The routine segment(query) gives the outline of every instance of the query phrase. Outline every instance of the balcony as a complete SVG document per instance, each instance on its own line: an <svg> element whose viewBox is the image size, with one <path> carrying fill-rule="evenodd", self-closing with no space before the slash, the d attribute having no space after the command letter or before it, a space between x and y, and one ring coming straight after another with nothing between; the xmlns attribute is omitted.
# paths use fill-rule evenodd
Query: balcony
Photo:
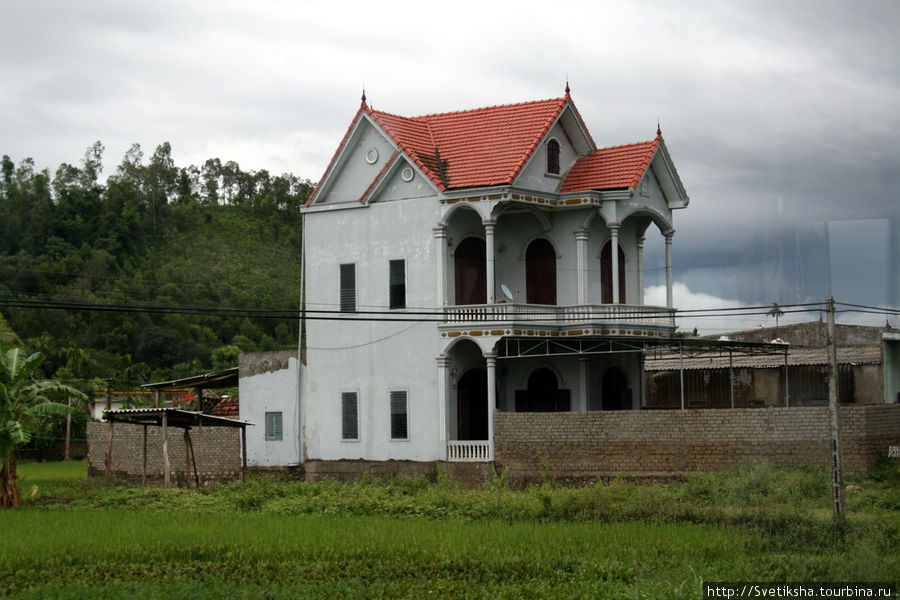
<svg viewBox="0 0 900 600"><path fill-rule="evenodd" d="M675 309L655 306L615 304L568 305L562 306L507 303L451 306L445 308L443 329L491 326L525 328L539 328L552 331L569 331L579 328L590 328L591 332L584 333L621 334L651 335L674 332L675 326Z"/></svg>

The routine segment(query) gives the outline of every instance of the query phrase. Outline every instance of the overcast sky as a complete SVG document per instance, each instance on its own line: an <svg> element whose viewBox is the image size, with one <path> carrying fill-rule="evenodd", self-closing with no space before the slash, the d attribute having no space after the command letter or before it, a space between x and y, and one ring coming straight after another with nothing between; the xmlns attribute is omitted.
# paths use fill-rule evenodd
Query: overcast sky
<svg viewBox="0 0 900 600"><path fill-rule="evenodd" d="M113 173L131 144L140 143L148 156L159 143L170 141L177 165L199 164L211 157L237 161L244 170L265 170L318 180L357 108L363 85L371 106L397 114L414 115L561 96L568 78L575 102L599 147L652 139L658 122L692 203L675 217L676 304L682 307L714 298L738 304L819 301L832 292L839 301L881 306L898 304L898 232L900 221L900 2L832 0L735 2L604 1L574 2L291 2L0 0L0 152L18 162L28 156L53 172L62 161L77 164L95 139L105 144L105 175ZM660 263L662 238L648 240L648 269ZM860 315L860 319L884 323L883 317Z"/></svg>

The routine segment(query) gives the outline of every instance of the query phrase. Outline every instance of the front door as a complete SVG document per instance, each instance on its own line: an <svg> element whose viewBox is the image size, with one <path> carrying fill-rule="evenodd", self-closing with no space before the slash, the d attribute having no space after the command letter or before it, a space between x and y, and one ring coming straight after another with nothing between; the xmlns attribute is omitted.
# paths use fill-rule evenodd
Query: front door
<svg viewBox="0 0 900 600"><path fill-rule="evenodd" d="M603 410L626 410L632 408L631 390L628 386L627 380L622 370L614 366L608 369L603 377L602 386L602 406Z"/></svg>
<svg viewBox="0 0 900 600"><path fill-rule="evenodd" d="M481 441L488 440L488 408L487 373L485 369L476 368L468 371L461 377L457 384L458 408L458 439L465 441Z"/></svg>

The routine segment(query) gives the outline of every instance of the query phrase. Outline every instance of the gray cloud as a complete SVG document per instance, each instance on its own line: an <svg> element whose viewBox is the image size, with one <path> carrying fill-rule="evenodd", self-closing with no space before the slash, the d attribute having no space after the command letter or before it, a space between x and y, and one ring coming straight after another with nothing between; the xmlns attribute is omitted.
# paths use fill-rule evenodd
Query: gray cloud
<svg viewBox="0 0 900 600"><path fill-rule="evenodd" d="M131 143L140 142L148 153L161 142L170 141L178 164L199 163L212 156L238 161L242 166L318 179L357 107L363 84L374 107L402 114L420 114L561 95L567 76L577 105L600 147L653 138L658 120L693 203L676 217L676 272L692 290L748 302L839 291L873 304L898 303L896 225L900 203L900 111L900 44L895 33L900 22L900 3L879 0L853 4L837 0L717 2L567 1L548 14L545 3L458 2L452 11L412 2L396 2L375 12L365 4L324 2L225 4L211 2L25 1L5 1L0 22L0 151L18 161L30 155L41 168L76 161L96 138L106 144L106 173L111 173Z"/></svg>

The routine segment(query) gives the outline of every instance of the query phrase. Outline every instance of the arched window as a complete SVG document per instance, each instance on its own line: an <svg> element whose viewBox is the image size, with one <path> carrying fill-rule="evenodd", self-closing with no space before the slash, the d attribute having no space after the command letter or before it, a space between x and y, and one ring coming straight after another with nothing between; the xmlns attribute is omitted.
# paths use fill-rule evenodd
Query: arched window
<svg viewBox="0 0 900 600"><path fill-rule="evenodd" d="M542 304L553 305L557 304L556 283L556 252L552 245L545 239L538 238L530 243L525 253L526 263L526 302L530 304Z"/></svg>
<svg viewBox="0 0 900 600"><path fill-rule="evenodd" d="M570 408L570 390L560 389L558 380L554 372L547 368L540 368L533 371L529 376L526 390L516 390L516 412L568 412Z"/></svg>
<svg viewBox="0 0 900 600"><path fill-rule="evenodd" d="M613 304L613 285L611 247L611 242L608 240L601 250L600 261L601 259L601 302L605 304ZM625 303L625 258L624 253L620 245L617 245L618 249L618 280L619 294L618 303Z"/></svg>
<svg viewBox="0 0 900 600"><path fill-rule="evenodd" d="M559 175L560 171L560 144L555 140L551 139L546 145L547 165L547 173Z"/></svg>
<svg viewBox="0 0 900 600"><path fill-rule="evenodd" d="M487 273L486 268L486 248L484 239L474 237L470 237L463 240L459 245L455 253L455 296L457 305L486 304Z"/></svg>

